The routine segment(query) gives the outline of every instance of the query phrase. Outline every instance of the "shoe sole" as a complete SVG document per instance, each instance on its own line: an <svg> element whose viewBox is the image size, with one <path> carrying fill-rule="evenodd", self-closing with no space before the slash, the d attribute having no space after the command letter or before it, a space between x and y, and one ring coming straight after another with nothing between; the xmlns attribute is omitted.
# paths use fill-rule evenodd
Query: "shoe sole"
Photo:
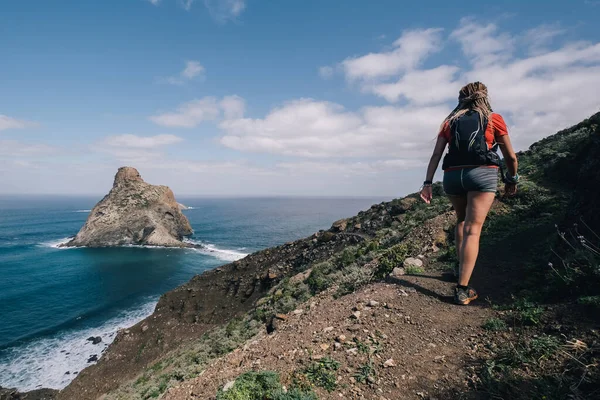
<svg viewBox="0 0 600 400"><path fill-rule="evenodd" d="M463 302L457 302L458 305L467 305L472 301L476 300L478 297L478 295L473 296L475 297L469 298Z"/></svg>

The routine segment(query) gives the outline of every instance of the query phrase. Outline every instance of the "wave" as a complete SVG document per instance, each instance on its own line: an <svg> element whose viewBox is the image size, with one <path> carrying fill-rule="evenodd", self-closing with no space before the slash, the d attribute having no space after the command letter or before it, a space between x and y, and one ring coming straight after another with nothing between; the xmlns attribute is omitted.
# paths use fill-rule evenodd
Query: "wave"
<svg viewBox="0 0 600 400"><path fill-rule="evenodd" d="M223 249L217 247L216 245L199 241L195 241L187 238L182 241L195 245L202 246L202 248L194 248L193 250L209 256L215 257L224 261L233 262L245 257L249 254L241 251L247 249L244 247L238 248L237 250ZM64 244L71 240L72 236L66 238L58 239L41 243L40 245L44 247L49 247L62 250L80 248L82 247L60 247ZM137 245L131 244L121 246L119 247L130 248L164 249L178 249L176 248L148 245Z"/></svg>
<svg viewBox="0 0 600 400"><path fill-rule="evenodd" d="M221 249L212 244L199 241L195 241L190 239L184 239L184 242L196 245L203 246L200 248L196 248L193 250L206 255L215 257L225 261L236 261L245 257L249 254L245 253L235 250Z"/></svg>
<svg viewBox="0 0 600 400"><path fill-rule="evenodd" d="M88 213L92 211L91 209L84 209L82 210L78 210L72 212L79 213Z"/></svg>
<svg viewBox="0 0 600 400"><path fill-rule="evenodd" d="M96 362L88 362L89 357L95 355L99 358L114 339L119 329L130 327L152 314L158 299L148 299L141 307L124 311L115 317L98 326L61 332L52 337L35 339L21 345L2 350L0 354L0 385L4 387L14 387L21 391L27 391L42 388L62 389L72 381L80 371ZM95 345L86 338L100 336L103 340Z"/></svg>
<svg viewBox="0 0 600 400"><path fill-rule="evenodd" d="M70 241L73 237L65 237L67 238L57 239L40 243L40 246L45 247L49 247L62 250L75 248L73 247L61 247L61 245L63 245Z"/></svg>

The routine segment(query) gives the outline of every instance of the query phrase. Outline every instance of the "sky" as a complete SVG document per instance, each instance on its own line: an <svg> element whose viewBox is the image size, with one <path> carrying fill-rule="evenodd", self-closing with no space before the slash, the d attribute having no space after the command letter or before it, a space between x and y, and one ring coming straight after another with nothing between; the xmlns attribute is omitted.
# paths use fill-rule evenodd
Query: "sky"
<svg viewBox="0 0 600 400"><path fill-rule="evenodd" d="M238 196L399 196L419 190L426 168L441 121L455 105L460 86L477 79L487 84L493 109L505 117L514 146L523 150L536 141L600 111L600 0L544 1L422 1L417 3L392 0L106 0L0 1L0 194L104 194L109 190L118 166L134 166L148 183L169 185L177 195Z"/></svg>

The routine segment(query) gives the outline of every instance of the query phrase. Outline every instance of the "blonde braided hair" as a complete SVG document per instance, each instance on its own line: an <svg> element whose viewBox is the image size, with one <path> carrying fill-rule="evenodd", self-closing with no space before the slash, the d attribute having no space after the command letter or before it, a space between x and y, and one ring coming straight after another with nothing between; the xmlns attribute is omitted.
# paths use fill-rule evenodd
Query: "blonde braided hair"
<svg viewBox="0 0 600 400"><path fill-rule="evenodd" d="M493 112L489 101L487 88L485 84L478 81L466 85L459 91L458 104L443 122L442 126L446 123L450 124L463 115L470 111L475 111L479 113L482 125L486 119L490 125L492 122L490 117Z"/></svg>

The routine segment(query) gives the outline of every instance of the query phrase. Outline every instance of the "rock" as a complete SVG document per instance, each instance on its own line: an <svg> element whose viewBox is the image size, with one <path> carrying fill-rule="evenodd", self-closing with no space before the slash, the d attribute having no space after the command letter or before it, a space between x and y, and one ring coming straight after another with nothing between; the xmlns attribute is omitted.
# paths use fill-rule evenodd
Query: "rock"
<svg viewBox="0 0 600 400"><path fill-rule="evenodd" d="M291 312L295 315L300 315L304 312L303 311L302 309L297 309Z"/></svg>
<svg viewBox="0 0 600 400"><path fill-rule="evenodd" d="M410 257L405 259L403 265L405 268L412 267L422 267L423 265L423 261L417 258Z"/></svg>
<svg viewBox="0 0 600 400"><path fill-rule="evenodd" d="M376 382L374 377L372 376L368 376L367 379L368 382L372 384Z"/></svg>
<svg viewBox="0 0 600 400"><path fill-rule="evenodd" d="M389 359L385 361L383 365L385 369L386 368L393 367L397 366L393 359Z"/></svg>
<svg viewBox="0 0 600 400"><path fill-rule="evenodd" d="M128 245L147 245L169 247L194 247L183 242L183 238L193 233L190 223L182 213L172 191L167 186L157 186L145 183L135 168L123 167L117 171L112 189L92 210L86 222L74 239L63 245L69 247L85 246L90 247L104 247Z"/></svg>
<svg viewBox="0 0 600 400"><path fill-rule="evenodd" d="M358 223L354 225L354 229L356 230L360 230L362 227L363 226L359 223Z"/></svg>
<svg viewBox="0 0 600 400"><path fill-rule="evenodd" d="M375 307L379 305L379 302L378 302L374 300L371 300L366 304L370 307Z"/></svg>
<svg viewBox="0 0 600 400"><path fill-rule="evenodd" d="M409 295L408 294L405 290L401 289L400 288L399 293L400 295L405 297Z"/></svg>
<svg viewBox="0 0 600 400"><path fill-rule="evenodd" d="M323 351L325 351L329 349L330 345L328 344L321 344L320 347Z"/></svg>
<svg viewBox="0 0 600 400"><path fill-rule="evenodd" d="M351 318L358 319L360 318L361 314L361 312L359 311L354 311L351 316Z"/></svg>
<svg viewBox="0 0 600 400"><path fill-rule="evenodd" d="M93 336L88 338L87 337L87 341L93 342L91 343L95 345L102 342L102 338L100 336L94 337Z"/></svg>
<svg viewBox="0 0 600 400"><path fill-rule="evenodd" d="M334 231L341 232L345 231L347 227L347 223L348 223L347 219L342 219L337 221L336 221L332 224L332 228Z"/></svg>
<svg viewBox="0 0 600 400"><path fill-rule="evenodd" d="M318 242L325 243L329 242L330 241L334 238L335 234L331 232L324 232L317 238Z"/></svg>
<svg viewBox="0 0 600 400"><path fill-rule="evenodd" d="M401 277L401 276L405 275L405 269L400 267L395 267L390 274L390 277L397 278Z"/></svg>
<svg viewBox="0 0 600 400"><path fill-rule="evenodd" d="M334 327L327 327L325 328L324 328L323 332L326 333L330 332L334 330Z"/></svg>
<svg viewBox="0 0 600 400"><path fill-rule="evenodd" d="M149 329L148 325L143 325L141 329L143 331L141 332L145 332Z"/></svg>
<svg viewBox="0 0 600 400"><path fill-rule="evenodd" d="M95 355L90 356L87 361L88 363L97 362L98 360L98 359L97 355L93 354Z"/></svg>
<svg viewBox="0 0 600 400"><path fill-rule="evenodd" d="M222 390L224 392L226 392L232 388L234 387L235 381L228 381L224 386Z"/></svg>
<svg viewBox="0 0 600 400"><path fill-rule="evenodd" d="M340 343L344 343L346 340L347 339L345 335L341 334L335 338L336 341Z"/></svg>

